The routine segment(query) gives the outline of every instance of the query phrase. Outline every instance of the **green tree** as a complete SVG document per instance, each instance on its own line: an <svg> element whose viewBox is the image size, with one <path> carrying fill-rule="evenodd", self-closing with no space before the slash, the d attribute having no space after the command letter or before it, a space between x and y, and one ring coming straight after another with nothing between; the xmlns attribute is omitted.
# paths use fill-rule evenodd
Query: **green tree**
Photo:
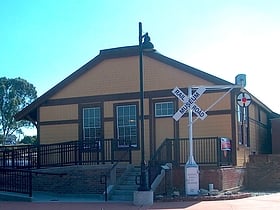
<svg viewBox="0 0 280 210"><path fill-rule="evenodd" d="M24 136L24 137L20 142L20 143L27 144L33 144L33 145L37 143L37 136Z"/></svg>
<svg viewBox="0 0 280 210"><path fill-rule="evenodd" d="M31 122L25 120L17 121L15 120L14 115L28 105L34 101L37 97L37 93L35 87L31 84L25 80L21 78L9 79L5 77L1 77L0 80L0 134L2 134L4 139L6 139L6 137L15 133L22 133L21 128L26 127L32 127Z"/></svg>

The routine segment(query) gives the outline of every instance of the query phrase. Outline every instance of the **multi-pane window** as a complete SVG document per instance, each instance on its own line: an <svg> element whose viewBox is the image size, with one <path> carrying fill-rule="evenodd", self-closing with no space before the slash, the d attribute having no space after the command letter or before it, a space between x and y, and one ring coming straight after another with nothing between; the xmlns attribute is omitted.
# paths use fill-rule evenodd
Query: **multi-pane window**
<svg viewBox="0 0 280 210"><path fill-rule="evenodd" d="M120 105L122 106L117 106L117 129L118 147L126 147L130 146L137 147L137 124L136 105Z"/></svg>
<svg viewBox="0 0 280 210"><path fill-rule="evenodd" d="M90 145L100 146L101 132L101 112L100 107L92 107L90 108L83 108L83 138L84 142Z"/></svg>
<svg viewBox="0 0 280 210"><path fill-rule="evenodd" d="M162 102L158 103L155 103L155 117L161 117L172 116L174 113L174 103L172 102Z"/></svg>

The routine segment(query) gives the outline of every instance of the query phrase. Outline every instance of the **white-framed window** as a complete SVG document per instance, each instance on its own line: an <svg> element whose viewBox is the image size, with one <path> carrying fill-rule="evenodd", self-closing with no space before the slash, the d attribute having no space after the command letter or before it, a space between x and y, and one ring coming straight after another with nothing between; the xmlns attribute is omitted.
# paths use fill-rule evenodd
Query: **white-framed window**
<svg viewBox="0 0 280 210"><path fill-rule="evenodd" d="M100 107L89 107L87 108L83 108L83 141L86 143L84 144L93 145L100 147L101 131L101 111Z"/></svg>
<svg viewBox="0 0 280 210"><path fill-rule="evenodd" d="M155 103L155 117L162 117L173 116L174 114L174 103L172 102L157 102L159 103Z"/></svg>
<svg viewBox="0 0 280 210"><path fill-rule="evenodd" d="M137 147L137 117L136 113L137 113L136 105L120 105L116 107L117 119L117 131L118 147L129 147L127 146Z"/></svg>

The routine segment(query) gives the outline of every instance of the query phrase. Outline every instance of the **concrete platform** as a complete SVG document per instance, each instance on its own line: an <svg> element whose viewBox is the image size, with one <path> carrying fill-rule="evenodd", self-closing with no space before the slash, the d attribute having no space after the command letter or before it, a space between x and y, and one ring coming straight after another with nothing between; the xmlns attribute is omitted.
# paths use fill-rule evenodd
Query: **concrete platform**
<svg viewBox="0 0 280 210"><path fill-rule="evenodd" d="M0 192L0 201L12 201L33 202L104 202L104 196L100 195L88 194L60 194L44 192L33 192L33 196L31 198L27 195L18 193Z"/></svg>
<svg viewBox="0 0 280 210"><path fill-rule="evenodd" d="M20 201L31 202L32 200L32 198L25 194L5 192L0 191L0 201Z"/></svg>
<svg viewBox="0 0 280 210"><path fill-rule="evenodd" d="M33 210L37 209L44 210L94 210L108 210L112 209L117 210L126 210L124 209L133 210L169 210L173 209L184 210L199 210L203 209L212 210L233 210L231 209L240 210L262 210L266 209L273 210L280 210L280 193L274 193L269 195L256 196L248 198L233 200L206 201L180 202L156 202L151 206L136 206L132 203L106 202L73 202L73 200L70 202L61 202L57 201L45 202L0 202L0 209L7 210Z"/></svg>
<svg viewBox="0 0 280 210"><path fill-rule="evenodd" d="M137 206L149 206L153 205L153 191L135 191L134 193L133 204Z"/></svg>

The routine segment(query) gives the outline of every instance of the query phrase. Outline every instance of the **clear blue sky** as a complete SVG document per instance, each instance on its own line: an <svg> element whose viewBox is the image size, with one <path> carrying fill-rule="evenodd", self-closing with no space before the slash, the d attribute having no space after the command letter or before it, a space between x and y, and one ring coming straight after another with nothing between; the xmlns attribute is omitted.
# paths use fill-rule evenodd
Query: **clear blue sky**
<svg viewBox="0 0 280 210"><path fill-rule="evenodd" d="M278 97L278 90L280 62L280 1L276 0L161 0L143 0L139 1L129 0L0 0L0 77L4 76L10 78L21 77L27 80L35 86L39 96L69 75L98 54L100 49L104 49L138 44L138 21L142 22L144 32L148 32L155 47L162 54L234 83L234 77L241 72L247 75L247 89L274 111L280 113L280 101Z"/></svg>

